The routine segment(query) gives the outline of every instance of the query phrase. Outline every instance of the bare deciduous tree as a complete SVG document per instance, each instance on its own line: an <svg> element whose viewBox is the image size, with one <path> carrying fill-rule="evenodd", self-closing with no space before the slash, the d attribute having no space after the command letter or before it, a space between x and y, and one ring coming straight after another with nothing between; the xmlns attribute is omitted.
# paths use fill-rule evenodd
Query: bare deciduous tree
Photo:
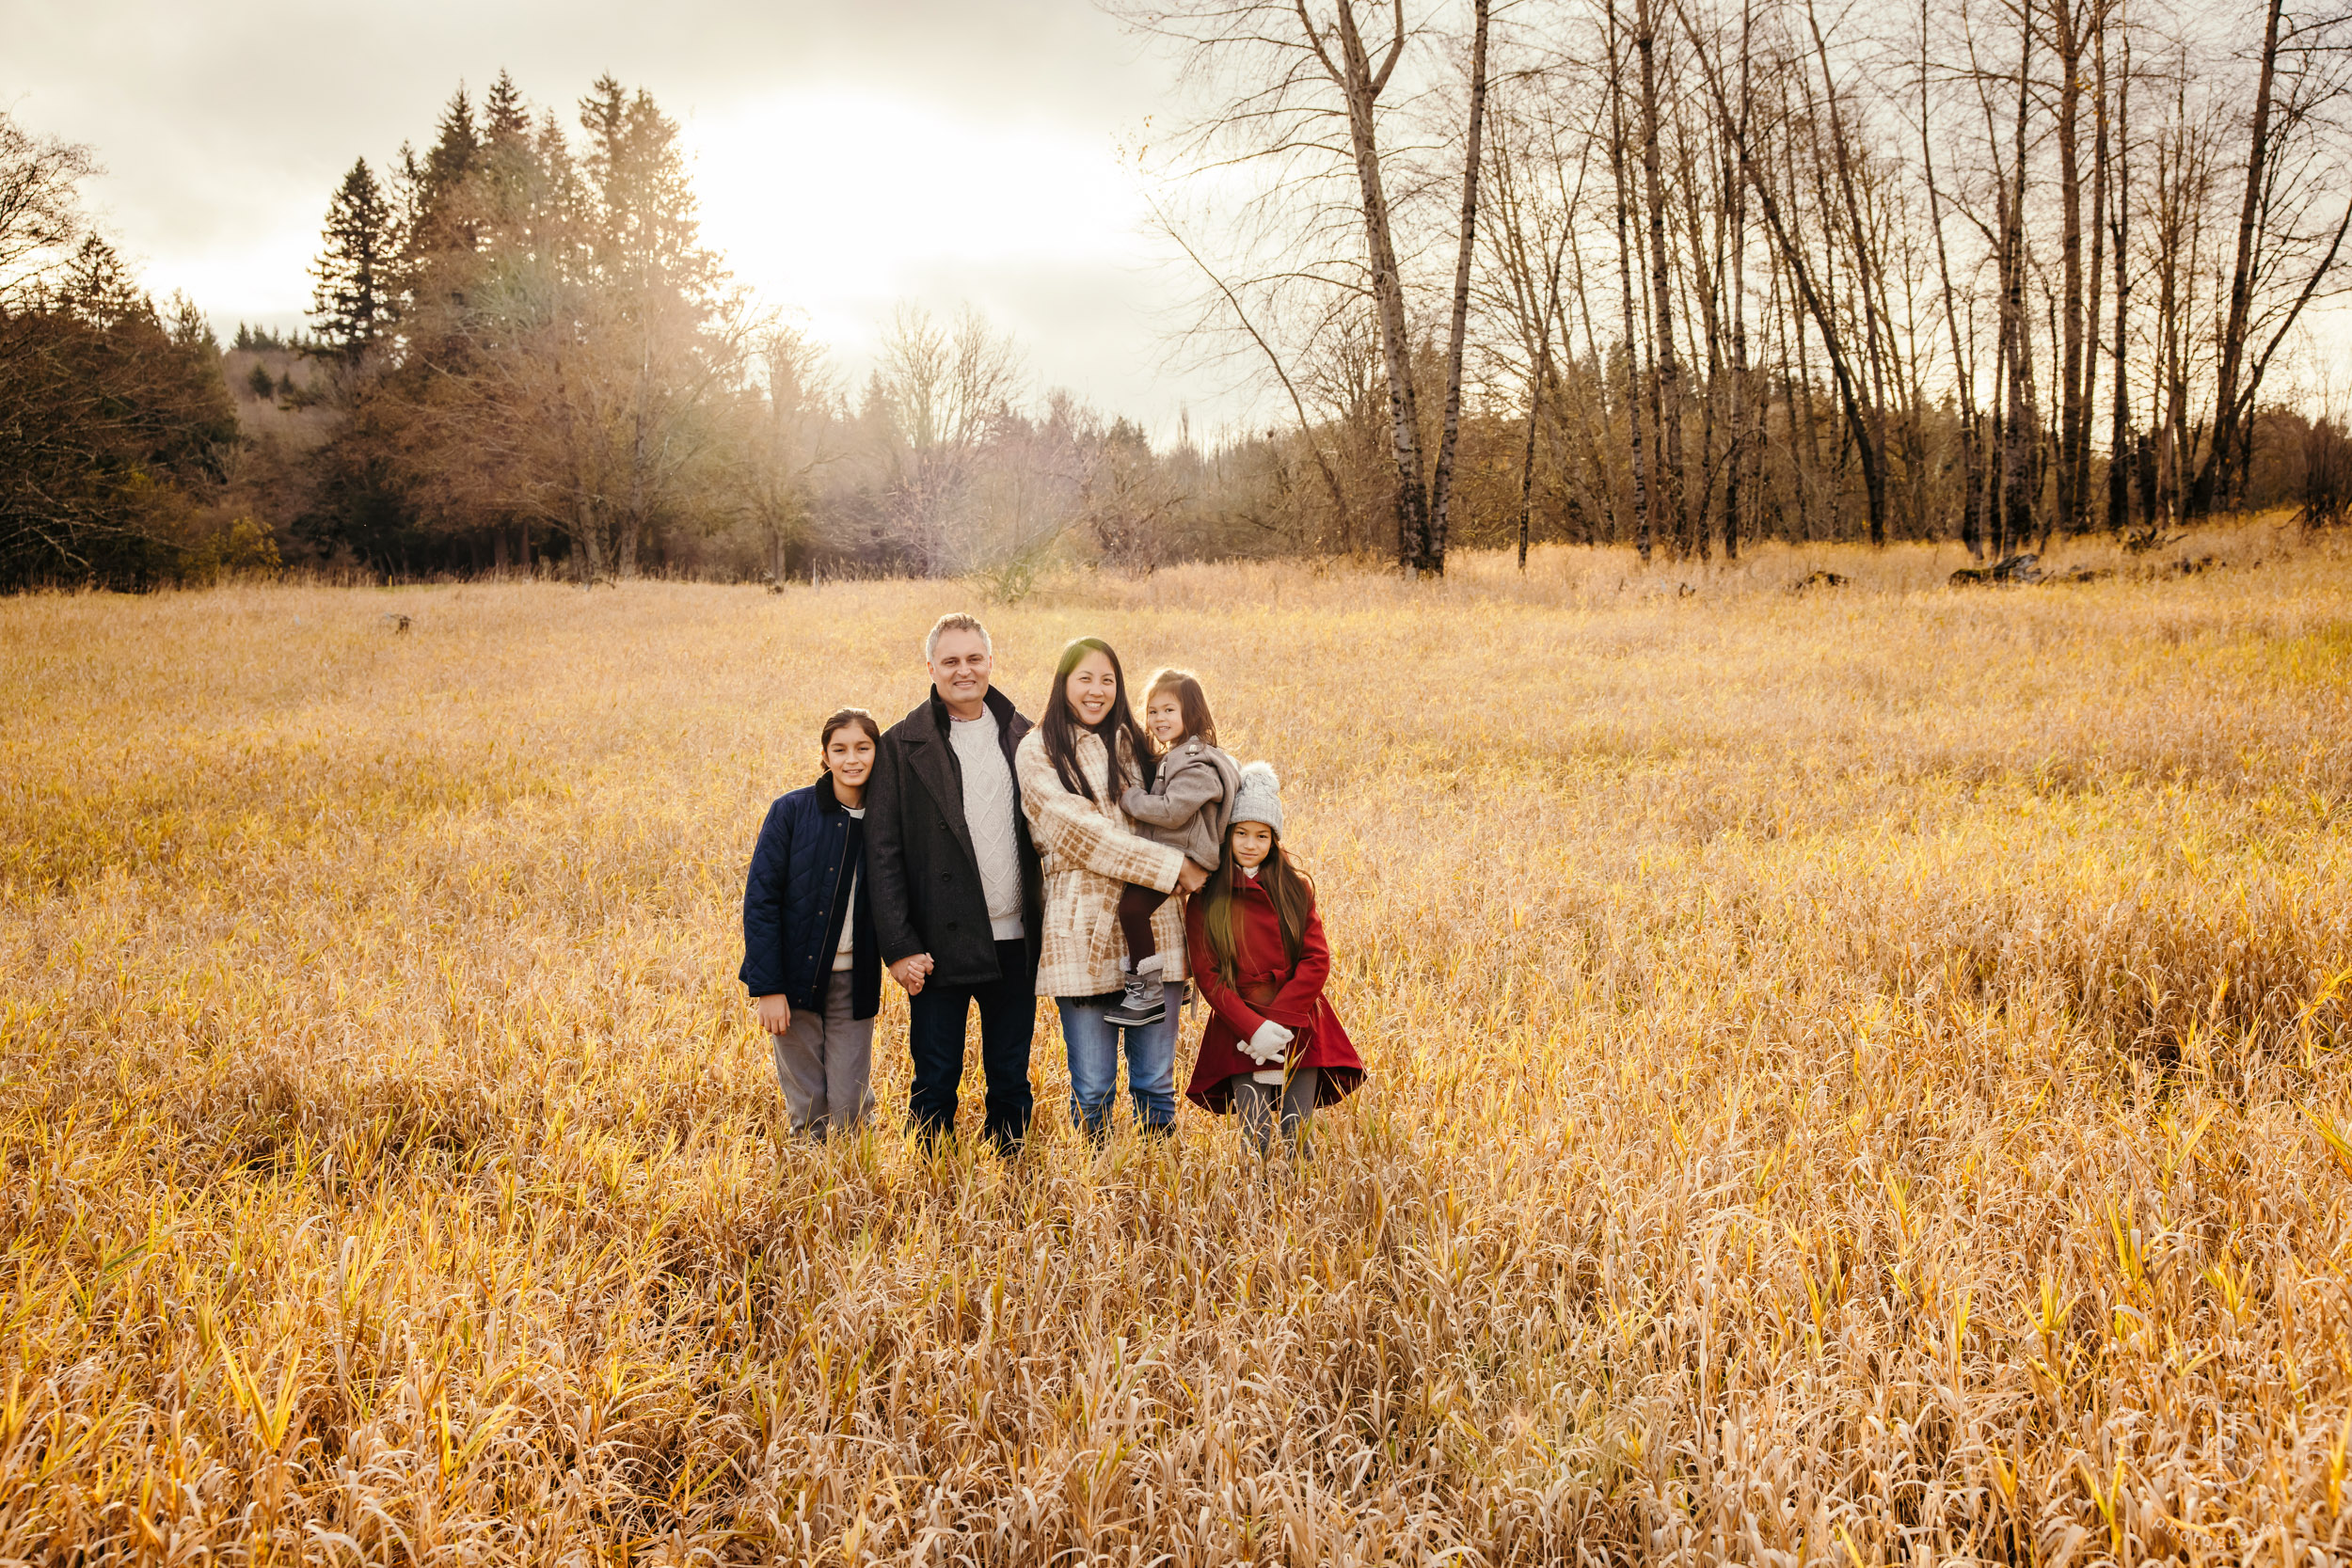
<svg viewBox="0 0 2352 1568"><path fill-rule="evenodd" d="M1486 88L1489 0L1472 0L1460 192L1438 449L1434 465L1425 454L1422 379L1384 134L1400 71L1415 44L1431 53L1428 38L1407 26L1403 0L1383 7L1359 0L1184 0L1181 5L1119 8L1132 24L1180 48L1187 78L1207 103L1179 142L1179 158L1192 170L1263 165L1264 182L1243 227L1279 256L1255 274L1315 290L1361 293L1376 325L1386 386L1398 561L1409 570L1442 572L1448 522L1460 395ZM1342 179L1353 187L1348 212L1360 248L1338 245L1333 183ZM1220 299L1239 309L1243 289L1219 282Z"/></svg>
<svg viewBox="0 0 2352 1568"><path fill-rule="evenodd" d="M971 504L983 444L1007 419L1023 376L1020 356L1010 339L993 328L977 312L967 309L951 326L943 325L926 310L909 306L897 312L879 348L868 417L879 420L889 497L899 536L926 572L962 570L977 562L982 542Z"/></svg>
<svg viewBox="0 0 2352 1568"><path fill-rule="evenodd" d="M54 137L37 135L21 127L5 110L0 110L0 308L20 300L65 264L89 227L79 195L80 182L98 174L98 166L88 148Z"/></svg>

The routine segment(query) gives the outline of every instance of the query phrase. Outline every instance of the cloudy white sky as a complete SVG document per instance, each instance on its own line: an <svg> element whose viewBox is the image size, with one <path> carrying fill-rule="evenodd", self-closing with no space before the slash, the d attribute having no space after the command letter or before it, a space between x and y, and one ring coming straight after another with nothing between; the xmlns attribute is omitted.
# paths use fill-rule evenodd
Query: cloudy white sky
<svg viewBox="0 0 2352 1568"><path fill-rule="evenodd" d="M1062 386L1166 431L1187 405L1200 418L1219 388L1166 370L1162 311L1179 285L1139 235L1140 190L1118 159L1168 92L1168 70L1087 0L667 0L661 5L508 0L412 0L400 6L284 0L0 0L0 100L25 128L90 144L107 170L89 193L158 294L184 288L226 335L239 320L294 326L310 296L307 270L331 188L356 155L381 166L404 141L428 142L438 108L461 77L477 93L503 66L532 101L564 114L599 71L649 89L686 129L708 237L766 302L798 310L854 372L895 301L914 300L946 313L969 300L1021 339L1038 387Z"/></svg>

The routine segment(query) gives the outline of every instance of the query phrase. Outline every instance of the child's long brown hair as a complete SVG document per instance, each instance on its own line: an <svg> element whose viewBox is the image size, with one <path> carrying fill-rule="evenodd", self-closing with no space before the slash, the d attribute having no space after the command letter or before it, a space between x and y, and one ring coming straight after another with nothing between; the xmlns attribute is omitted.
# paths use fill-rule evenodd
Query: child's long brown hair
<svg viewBox="0 0 2352 1568"><path fill-rule="evenodd" d="M1276 912L1288 964L1295 966L1303 957L1306 927L1315 903L1312 880L1287 856L1279 832L1272 829L1274 843L1259 870L1257 882L1267 894ZM1232 829L1229 827L1219 865L1199 896L1204 897L1203 924L1219 978L1231 990L1238 987L1237 949L1232 905L1237 880L1242 877L1232 850Z"/></svg>

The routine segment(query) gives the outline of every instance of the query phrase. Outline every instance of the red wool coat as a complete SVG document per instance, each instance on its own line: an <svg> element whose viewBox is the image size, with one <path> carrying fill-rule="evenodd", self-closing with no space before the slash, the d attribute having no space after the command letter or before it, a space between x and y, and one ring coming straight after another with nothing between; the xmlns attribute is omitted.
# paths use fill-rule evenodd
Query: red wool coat
<svg viewBox="0 0 2352 1568"><path fill-rule="evenodd" d="M1293 966L1282 943L1279 923L1269 895L1251 879L1236 878L1236 987L1224 985L1204 926L1205 898L1187 899L1185 916L1191 973L1211 1010L1193 1073L1185 1090L1188 1099L1211 1112L1223 1113L1232 1107L1231 1078L1262 1067L1238 1049L1267 1020L1294 1031L1287 1064L1320 1069L1317 1104L1332 1104L1353 1091L1364 1077L1364 1065L1323 994L1331 963L1319 914L1311 909L1300 960Z"/></svg>

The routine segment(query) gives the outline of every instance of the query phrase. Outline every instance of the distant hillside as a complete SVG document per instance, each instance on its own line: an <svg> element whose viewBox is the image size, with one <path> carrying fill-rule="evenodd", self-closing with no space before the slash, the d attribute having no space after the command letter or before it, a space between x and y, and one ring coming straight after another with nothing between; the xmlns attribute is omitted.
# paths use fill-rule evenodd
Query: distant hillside
<svg viewBox="0 0 2352 1568"><path fill-rule="evenodd" d="M326 388L321 362L310 356L286 347L231 348L222 354L222 371L231 391L240 430L248 436L275 438L306 450L324 440L333 421L330 412L321 402Z"/></svg>

